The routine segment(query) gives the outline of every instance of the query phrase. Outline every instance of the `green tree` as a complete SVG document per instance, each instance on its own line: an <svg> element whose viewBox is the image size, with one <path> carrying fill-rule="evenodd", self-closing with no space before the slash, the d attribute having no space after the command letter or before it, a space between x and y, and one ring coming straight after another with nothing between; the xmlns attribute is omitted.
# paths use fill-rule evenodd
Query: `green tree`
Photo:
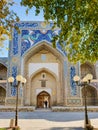
<svg viewBox="0 0 98 130"><path fill-rule="evenodd" d="M46 21L52 20L54 23L54 25L58 26L61 30L61 31L60 35L54 37L53 42L53 46L56 46L56 40L59 40L59 42L64 50L66 50L68 57L71 62L76 62L80 60L82 62L88 61L95 62L98 60L98 0L22 0L20 4L27 7L27 14L32 7L36 7L36 15L40 13L40 10L43 10Z"/></svg>
<svg viewBox="0 0 98 130"><path fill-rule="evenodd" d="M3 44L2 42L7 38L8 38L8 35L10 37L11 36L11 32L13 25L13 24L15 21L19 21L19 19L16 13L10 10L10 7L13 6L14 3L13 0L0 0L0 45L2 48Z"/></svg>

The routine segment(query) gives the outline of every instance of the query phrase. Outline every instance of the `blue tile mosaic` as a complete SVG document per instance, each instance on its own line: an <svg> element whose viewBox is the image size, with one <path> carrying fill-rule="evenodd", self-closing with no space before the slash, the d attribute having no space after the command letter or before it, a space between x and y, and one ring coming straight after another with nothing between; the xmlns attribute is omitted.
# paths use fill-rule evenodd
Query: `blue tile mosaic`
<svg viewBox="0 0 98 130"><path fill-rule="evenodd" d="M15 23L15 27L16 26L20 28L25 28L23 27L31 28L38 27L38 23L36 22L31 22L33 23L29 22L24 22L20 23Z"/></svg>
<svg viewBox="0 0 98 130"><path fill-rule="evenodd" d="M71 90L71 95L73 96L77 95L76 83L73 81L73 77L76 75L75 68L74 66L71 66L70 71L70 78Z"/></svg>
<svg viewBox="0 0 98 130"><path fill-rule="evenodd" d="M16 80L17 70L17 66L13 66L12 69L12 75L14 78L15 79L13 84L11 88L11 95L14 96L16 95L16 89L15 84L16 86Z"/></svg>
<svg viewBox="0 0 98 130"><path fill-rule="evenodd" d="M22 47L21 51L21 55L23 55L26 50L27 50L32 46L41 41L45 41L45 40L49 42L51 42L51 40L53 36L52 31L50 30L46 30L42 32L42 30L29 30L31 31L26 30L22 30L21 39L22 39L21 44L21 49Z"/></svg>
<svg viewBox="0 0 98 130"><path fill-rule="evenodd" d="M15 56L18 52L18 33L16 29L14 29L13 40L13 53Z"/></svg>
<svg viewBox="0 0 98 130"><path fill-rule="evenodd" d="M52 41L53 36L58 35L59 35L60 31L61 30L51 30L51 28L53 25L53 23L50 23L50 30L47 30L47 27L43 29L36 29L36 27L40 27L39 25L42 23L34 22L24 22L20 23L16 23L15 26L19 27L22 31L21 31L21 56L32 46L36 44L41 42L42 41L48 41L46 42L51 44L51 39ZM18 43L20 40L17 38L19 38L17 30L14 29L13 36L13 55L19 54L18 53L19 48L18 45L19 47ZM66 54L62 49L61 45L58 42L57 45L57 50L59 50L63 55L67 55Z"/></svg>

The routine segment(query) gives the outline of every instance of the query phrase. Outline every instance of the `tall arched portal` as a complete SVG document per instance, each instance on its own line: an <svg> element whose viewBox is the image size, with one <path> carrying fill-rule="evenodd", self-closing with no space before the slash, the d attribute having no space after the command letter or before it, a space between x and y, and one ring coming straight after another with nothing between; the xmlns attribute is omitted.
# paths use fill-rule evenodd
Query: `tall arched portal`
<svg viewBox="0 0 98 130"><path fill-rule="evenodd" d="M36 97L39 91L45 91L49 93L50 94L51 92L51 105L56 105L65 103L64 102L64 77L63 72L64 74L63 68L64 58L62 54L57 50L52 47L52 46L48 44L44 41L43 41L29 50L23 57L23 61L22 65L24 76L26 77L27 81L26 86L24 90L24 105L32 105L37 106L37 104Z"/></svg>
<svg viewBox="0 0 98 130"><path fill-rule="evenodd" d="M42 92L38 94L37 99L37 108L44 108L45 106L45 101L47 101L47 108L50 108L50 94L44 91L42 91Z"/></svg>

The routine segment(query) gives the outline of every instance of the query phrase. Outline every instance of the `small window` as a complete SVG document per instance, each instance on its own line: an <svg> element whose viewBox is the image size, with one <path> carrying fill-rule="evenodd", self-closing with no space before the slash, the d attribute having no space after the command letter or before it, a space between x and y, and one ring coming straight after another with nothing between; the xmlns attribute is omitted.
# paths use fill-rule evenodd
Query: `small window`
<svg viewBox="0 0 98 130"><path fill-rule="evenodd" d="M44 79L45 77L44 73L43 75L42 75Z"/></svg>
<svg viewBox="0 0 98 130"><path fill-rule="evenodd" d="M42 73L41 75L41 79L46 79L46 73Z"/></svg>
<svg viewBox="0 0 98 130"><path fill-rule="evenodd" d="M41 87L46 87L46 80L42 80L41 83Z"/></svg>

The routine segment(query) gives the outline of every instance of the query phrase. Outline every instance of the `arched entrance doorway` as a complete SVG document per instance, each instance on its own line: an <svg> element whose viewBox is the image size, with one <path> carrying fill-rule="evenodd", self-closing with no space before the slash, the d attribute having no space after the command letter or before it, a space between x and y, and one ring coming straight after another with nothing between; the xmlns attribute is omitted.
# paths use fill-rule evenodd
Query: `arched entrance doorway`
<svg viewBox="0 0 98 130"><path fill-rule="evenodd" d="M50 108L50 96L47 92L43 91L42 92L38 94L37 99L37 108L44 108L45 106L44 102L47 101L47 108Z"/></svg>
<svg viewBox="0 0 98 130"><path fill-rule="evenodd" d="M0 63L0 80L6 80L7 78L7 67Z"/></svg>
<svg viewBox="0 0 98 130"><path fill-rule="evenodd" d="M5 103L6 91L5 89L0 86L0 105L4 105Z"/></svg>
<svg viewBox="0 0 98 130"><path fill-rule="evenodd" d="M82 88L82 92L83 104L84 106L84 101L85 91L86 90L87 103L87 105L90 105L88 106L93 105L97 105L97 91L94 87L90 86L87 86L86 89L84 87Z"/></svg>

